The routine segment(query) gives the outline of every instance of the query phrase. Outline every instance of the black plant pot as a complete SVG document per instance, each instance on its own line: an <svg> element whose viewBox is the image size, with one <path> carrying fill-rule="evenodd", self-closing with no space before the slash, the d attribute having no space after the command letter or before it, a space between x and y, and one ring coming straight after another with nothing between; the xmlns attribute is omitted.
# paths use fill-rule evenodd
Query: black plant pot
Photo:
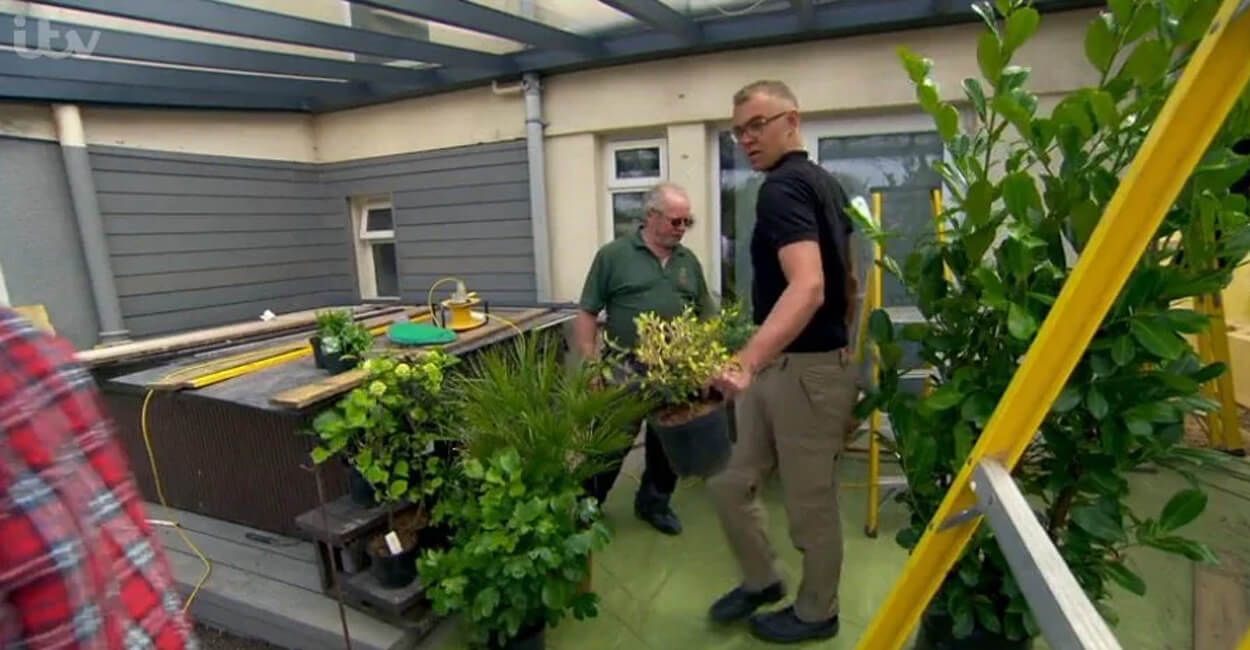
<svg viewBox="0 0 1250 650"><path fill-rule="evenodd" d="M326 354L322 349L320 342L320 337L314 336L310 340L314 356L315 367L326 370L331 374L337 374L351 370L356 366L356 360L354 357L350 357L334 354Z"/></svg>
<svg viewBox="0 0 1250 650"><path fill-rule="evenodd" d="M497 641L493 645L501 650L545 650L545 626L542 622L521 628L516 636L501 643Z"/></svg>
<svg viewBox="0 0 1250 650"><path fill-rule="evenodd" d="M687 422L676 424L661 424L655 415L648 419L648 425L657 435L676 474L685 477L694 476L706 478L717 474L727 466L732 449L728 412L724 402L716 404L713 409Z"/></svg>
<svg viewBox="0 0 1250 650"><path fill-rule="evenodd" d="M375 498L375 490L356 468L349 465L348 470L348 492L351 502L356 505L365 508L371 508L376 507L378 503Z"/></svg>
<svg viewBox="0 0 1250 650"><path fill-rule="evenodd" d="M379 555L370 550L370 571L378 580L383 587L393 589L405 587L414 581L417 575L417 566L418 548L415 544L413 547L397 555L391 555L387 554Z"/></svg>
<svg viewBox="0 0 1250 650"><path fill-rule="evenodd" d="M729 402L726 404L727 418L727 426L730 442L735 444L737 441L736 418L736 402Z"/></svg>
<svg viewBox="0 0 1250 650"><path fill-rule="evenodd" d="M316 368L323 369L326 367L325 362L325 355L322 350L319 336L314 336L310 338L310 343L313 353Z"/></svg>
<svg viewBox="0 0 1250 650"><path fill-rule="evenodd" d="M1031 650L1033 644L1031 639L1016 641L1009 640L1006 636L987 631L978 626L974 627L972 635L966 638L956 639L953 633L953 620L946 614L928 610L923 617L913 650Z"/></svg>

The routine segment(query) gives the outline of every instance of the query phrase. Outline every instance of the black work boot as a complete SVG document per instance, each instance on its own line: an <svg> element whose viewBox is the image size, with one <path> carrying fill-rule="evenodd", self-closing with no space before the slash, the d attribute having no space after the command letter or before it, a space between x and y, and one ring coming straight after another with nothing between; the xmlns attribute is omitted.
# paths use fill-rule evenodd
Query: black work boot
<svg viewBox="0 0 1250 650"><path fill-rule="evenodd" d="M751 626L754 636L762 640L777 643L797 643L805 641L831 638L837 635L839 628L839 621L837 615L825 621L811 623L800 620L792 606L778 611L752 617Z"/></svg>
<svg viewBox="0 0 1250 650"><path fill-rule="evenodd" d="M743 619L750 615L759 607L779 601L785 597L785 591L784 586L780 581L760 591L749 591L740 586L735 588L716 601L710 609L710 618L717 623L727 623Z"/></svg>
<svg viewBox="0 0 1250 650"><path fill-rule="evenodd" d="M667 495L661 495L647 485L640 487L635 499L634 509L636 516L661 532L670 535L678 535L683 530L680 521L669 505Z"/></svg>

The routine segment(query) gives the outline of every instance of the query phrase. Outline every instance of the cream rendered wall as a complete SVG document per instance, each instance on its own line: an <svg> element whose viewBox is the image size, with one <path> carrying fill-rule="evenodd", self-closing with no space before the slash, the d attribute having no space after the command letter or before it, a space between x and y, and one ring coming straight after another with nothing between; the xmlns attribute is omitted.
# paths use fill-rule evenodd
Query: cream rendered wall
<svg viewBox="0 0 1250 650"><path fill-rule="evenodd" d="M525 138L523 97L518 93L496 94L490 86L481 87L319 115L312 118L314 145L322 162L334 162L366 157L430 150L464 145Z"/></svg>
<svg viewBox="0 0 1250 650"><path fill-rule="evenodd" d="M600 143L594 134L584 133L549 138L545 141L545 150L550 246L553 268L552 281L553 300L576 301L580 295L583 280L603 236L599 205L601 192L603 169ZM577 160L581 164L570 164Z"/></svg>

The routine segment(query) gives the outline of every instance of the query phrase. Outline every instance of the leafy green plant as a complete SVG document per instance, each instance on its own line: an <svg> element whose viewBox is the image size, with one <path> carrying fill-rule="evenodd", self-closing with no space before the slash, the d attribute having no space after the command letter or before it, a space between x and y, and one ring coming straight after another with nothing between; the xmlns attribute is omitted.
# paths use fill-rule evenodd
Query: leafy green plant
<svg viewBox="0 0 1250 650"><path fill-rule="evenodd" d="M418 565L434 609L441 614L463 612L474 643L498 647L521 630L536 625L556 626L569 612L578 620L597 615L597 595L577 589L588 574L590 553L606 546L611 537L592 498L581 498L580 484L568 475L545 472L526 464L517 449L499 449L484 459L467 457L462 464L464 490L459 498L437 506L437 518L448 521L455 531L450 549L424 551Z"/></svg>
<svg viewBox="0 0 1250 650"><path fill-rule="evenodd" d="M1157 116L1192 50L1214 14L1217 0L1116 0L1089 25L1084 47L1098 84L1067 94L1047 116L1027 86L1030 71L1011 62L1040 26L1040 14L1025 1L999 0L974 5L987 24L976 44L981 77L964 80L962 89L976 116L976 127L964 130L955 104L941 99L929 60L904 49L900 56L922 106L932 116L949 152L948 162L936 163L951 198L942 220L946 236L918 242L904 264L885 263L911 292L927 322L897 330L883 310L870 315L870 332L884 363L880 384L861 405L860 415L877 406L889 414L910 490L899 498L911 513L897 541L909 550L917 543L986 424ZM1232 153L1230 146L1250 132L1250 94L1230 118L1159 229L1014 473L1083 589L1112 623L1117 617L1107 604L1112 584L1141 595L1147 586L1127 561L1130 549L1150 547L1198 561L1212 561L1211 550L1179 533L1203 512L1207 498L1191 471L1210 457L1181 445L1184 417L1218 408L1199 389L1226 370L1219 364L1204 365L1183 336L1205 329L1207 319L1177 302L1222 290L1250 249L1246 198L1228 193L1229 185L1250 167L1250 159ZM1038 635L1037 625L989 530L983 525L932 603L931 613L949 618L959 639L979 629L1017 640ZM1176 470L1190 482L1153 515L1135 512L1127 504L1130 472L1147 465ZM918 345L921 358L937 372L935 390L924 396L901 389L902 344ZM867 228L878 241L887 233Z"/></svg>
<svg viewBox="0 0 1250 650"><path fill-rule="evenodd" d="M716 401L708 392L711 379L729 363L732 356L724 341L725 321L720 317L700 319L692 306L673 318L663 318L652 312L646 312L636 318L638 340L633 352L641 367L637 372L638 384L659 405L658 416L661 421L678 421L696 416L709 404Z"/></svg>
<svg viewBox="0 0 1250 650"><path fill-rule="evenodd" d="M321 351L326 355L342 357L359 361L372 348L373 338L367 327L355 321L350 310L338 309L318 312L316 316L318 338Z"/></svg>
<svg viewBox="0 0 1250 650"><path fill-rule="evenodd" d="M744 304L738 301L730 301L723 306L718 317L721 322L721 342L729 353L735 353L741 350L758 328L754 321L750 312Z"/></svg>
<svg viewBox="0 0 1250 650"><path fill-rule="evenodd" d="M461 424L456 434L467 454L483 462L505 449L515 449L528 467L555 474L568 474L580 481L604 470L609 462L633 442L637 425L650 408L646 401L623 385L602 385L594 380L603 372L599 365L589 364L566 367L560 360L559 340L545 333L526 334L480 353L467 364L467 371L459 374L453 384Z"/></svg>
<svg viewBox="0 0 1250 650"><path fill-rule="evenodd" d="M362 365L369 375L360 385L314 419L313 429L320 442L311 452L314 462L319 464L338 454L346 456L352 466L374 487L378 500L391 503L411 502L427 510L442 488L448 459L438 452L438 442L446 439L456 412L449 403L444 387L448 369L459 362L454 356L435 350L412 359L387 356L369 359Z"/></svg>

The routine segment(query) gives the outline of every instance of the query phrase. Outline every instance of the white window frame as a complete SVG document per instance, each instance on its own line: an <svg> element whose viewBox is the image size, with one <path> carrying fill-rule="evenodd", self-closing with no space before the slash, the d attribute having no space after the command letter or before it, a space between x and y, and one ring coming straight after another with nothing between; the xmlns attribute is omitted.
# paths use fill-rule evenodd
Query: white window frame
<svg viewBox="0 0 1250 650"><path fill-rule="evenodd" d="M361 298L367 300L399 300L400 296L384 296L378 294L376 276L376 264L372 247L379 243L396 243L394 224L397 216L392 201L388 198L376 198L358 199L352 211L354 242L356 253L358 283ZM388 230L369 231L367 215L371 210L390 209L392 217L392 229Z"/></svg>
<svg viewBox="0 0 1250 650"><path fill-rule="evenodd" d="M605 161L604 165L605 175L604 212L601 231L601 243L606 243L615 238L615 229L613 205L613 195L620 193L645 192L659 183L667 181L669 170L666 138L619 140L608 142L604 148ZM620 150L657 148L659 155L659 176L622 179L617 179L616 154Z"/></svg>

